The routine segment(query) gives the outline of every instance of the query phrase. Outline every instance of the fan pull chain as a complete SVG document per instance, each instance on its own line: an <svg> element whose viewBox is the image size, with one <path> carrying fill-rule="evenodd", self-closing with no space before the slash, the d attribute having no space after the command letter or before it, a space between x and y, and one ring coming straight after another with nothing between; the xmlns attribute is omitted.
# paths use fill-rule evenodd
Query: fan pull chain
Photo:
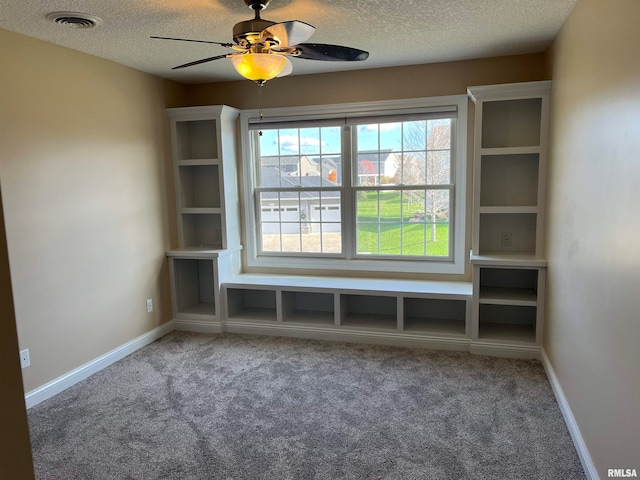
<svg viewBox="0 0 640 480"><path fill-rule="evenodd" d="M259 111L260 122L262 122L263 118L262 101L262 90L264 83L261 84L259 83L258 97ZM258 135L262 137L263 133L262 130L259 130Z"/></svg>

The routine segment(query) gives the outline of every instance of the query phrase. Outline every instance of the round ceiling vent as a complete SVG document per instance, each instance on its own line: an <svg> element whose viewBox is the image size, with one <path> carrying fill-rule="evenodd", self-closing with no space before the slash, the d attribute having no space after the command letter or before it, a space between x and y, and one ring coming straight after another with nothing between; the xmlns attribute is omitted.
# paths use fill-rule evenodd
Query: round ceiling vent
<svg viewBox="0 0 640 480"><path fill-rule="evenodd" d="M82 29L91 28L102 24L102 20L96 16L75 12L56 12L47 15L47 19L54 22L54 23L68 27Z"/></svg>

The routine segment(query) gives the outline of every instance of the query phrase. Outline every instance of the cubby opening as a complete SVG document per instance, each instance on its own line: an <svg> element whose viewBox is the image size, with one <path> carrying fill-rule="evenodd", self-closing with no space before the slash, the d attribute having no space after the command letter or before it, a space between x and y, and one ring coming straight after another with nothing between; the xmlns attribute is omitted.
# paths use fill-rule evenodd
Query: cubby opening
<svg viewBox="0 0 640 480"><path fill-rule="evenodd" d="M536 222L537 218L535 213L488 213L484 214L480 214L479 237L479 254L500 253L509 253L536 254ZM504 232L509 232L511 235L511 246L504 246L502 241Z"/></svg>
<svg viewBox="0 0 640 480"><path fill-rule="evenodd" d="M204 159L214 159L218 157L217 152L217 133L215 120L199 120L195 121L182 121L176 122L177 138L177 151L179 160Z"/></svg>
<svg viewBox="0 0 640 480"><path fill-rule="evenodd" d="M480 340L487 340L525 342L536 342L536 307L530 306L500 305L488 304L479 304L479 330L478 335Z"/></svg>
<svg viewBox="0 0 640 480"><path fill-rule="evenodd" d="M408 332L465 335L466 302L462 300L428 299L423 298L404 298L404 331Z"/></svg>
<svg viewBox="0 0 640 480"><path fill-rule="evenodd" d="M181 199L181 204L182 208L218 208L221 206L220 197L220 186L218 169L218 165L203 165L199 166L179 166L179 172Z"/></svg>
<svg viewBox="0 0 640 480"><path fill-rule="evenodd" d="M334 294L329 293L282 291L282 309L283 321L288 322L295 322L311 324L330 325L335 325L335 309Z"/></svg>
<svg viewBox="0 0 640 480"><path fill-rule="evenodd" d="M534 269L514 269L492 268L480 268L480 300L499 299L504 302L536 302L537 295L538 271Z"/></svg>
<svg viewBox="0 0 640 480"><path fill-rule="evenodd" d="M340 295L341 309L341 325L347 327L355 327L396 330L397 328L397 297L346 294Z"/></svg>
<svg viewBox="0 0 640 480"><path fill-rule="evenodd" d="M215 294L214 269L212 260L202 259L173 259L174 265L176 304L177 314L202 315L216 315Z"/></svg>
<svg viewBox="0 0 640 480"><path fill-rule="evenodd" d="M182 214L182 220L184 247L197 247L218 249L223 248L222 241L222 223L220 214Z"/></svg>
<svg viewBox="0 0 640 480"><path fill-rule="evenodd" d="M542 103L541 97L524 99L493 101L487 101L483 102L482 123L482 148L518 147L529 146L540 146L541 109Z"/></svg>
<svg viewBox="0 0 640 480"><path fill-rule="evenodd" d="M481 173L480 206L536 206L538 202L538 186L539 154L515 154L513 155L489 155L481 157Z"/></svg>
<svg viewBox="0 0 640 480"><path fill-rule="evenodd" d="M228 316L230 318L238 318L250 320L269 321L277 321L276 304L276 292L272 290L233 288L227 288L226 292Z"/></svg>

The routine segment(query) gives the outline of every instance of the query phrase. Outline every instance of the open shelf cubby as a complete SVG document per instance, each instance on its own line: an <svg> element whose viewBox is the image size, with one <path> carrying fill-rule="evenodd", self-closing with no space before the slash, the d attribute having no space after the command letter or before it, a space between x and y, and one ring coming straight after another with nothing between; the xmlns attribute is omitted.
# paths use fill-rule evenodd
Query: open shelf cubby
<svg viewBox="0 0 640 480"><path fill-rule="evenodd" d="M176 304L176 312L178 316L185 315L216 315L214 269L213 260L209 259L183 259L177 258L173 259L174 265L174 269Z"/></svg>
<svg viewBox="0 0 640 480"><path fill-rule="evenodd" d="M536 227L537 217L535 213L486 213L480 215L479 238L479 255L498 252L507 253L519 253L534 254L536 251ZM502 232L511 232L511 246L508 247L502 246Z"/></svg>
<svg viewBox="0 0 640 480"><path fill-rule="evenodd" d="M404 332L444 334L464 335L466 326L466 302L462 300L428 299L423 298L404 298Z"/></svg>
<svg viewBox="0 0 640 480"><path fill-rule="evenodd" d="M178 160L205 159L214 159L218 157L216 120L212 119L206 120L177 121L176 126L177 148Z"/></svg>
<svg viewBox="0 0 640 480"><path fill-rule="evenodd" d="M341 306L340 310L341 314L341 326L361 328L378 329L397 330L397 298L392 296L341 294L340 297Z"/></svg>
<svg viewBox="0 0 640 480"><path fill-rule="evenodd" d="M540 145L540 137L542 102L541 98L525 98L521 99L488 101L483 102L481 148L492 148L534 146Z"/></svg>
<svg viewBox="0 0 640 480"><path fill-rule="evenodd" d="M182 208L220 208L221 204L221 199L219 175L219 170L217 165L195 165L191 166L179 166L179 176Z"/></svg>
<svg viewBox="0 0 640 480"><path fill-rule="evenodd" d="M335 325L335 302L333 293L282 291L282 316L284 322L295 322L300 323L331 326Z"/></svg>
<svg viewBox="0 0 640 480"><path fill-rule="evenodd" d="M222 248L222 223L220 214L181 214L182 223L183 243L184 247Z"/></svg>
<svg viewBox="0 0 640 480"><path fill-rule="evenodd" d="M517 268L510 269L500 268L480 268L480 288L479 297L481 303L507 304L518 305L528 305L535 306L537 298L538 278L538 270Z"/></svg>
<svg viewBox="0 0 640 480"><path fill-rule="evenodd" d="M478 336L480 340L489 340L513 342L529 342L534 343L536 340L536 307L532 306L498 305L490 304L479 304L479 327Z"/></svg>
<svg viewBox="0 0 640 480"><path fill-rule="evenodd" d="M276 302L276 291L264 289L227 288L227 311L229 319L239 318L247 320L268 321L277 321Z"/></svg>
<svg viewBox="0 0 640 480"><path fill-rule="evenodd" d="M480 206L536 206L538 202L538 186L539 154L512 154L508 155L481 155L481 175Z"/></svg>

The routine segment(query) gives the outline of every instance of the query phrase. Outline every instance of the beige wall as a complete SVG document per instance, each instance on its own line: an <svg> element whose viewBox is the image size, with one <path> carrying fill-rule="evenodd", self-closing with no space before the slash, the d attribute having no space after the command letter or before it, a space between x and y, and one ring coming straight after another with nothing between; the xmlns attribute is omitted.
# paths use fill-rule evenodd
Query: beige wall
<svg viewBox="0 0 640 480"><path fill-rule="evenodd" d="M2 414L2 428L0 428L0 477L27 480L34 478L31 451L23 392L23 385L18 353L19 352L16 327L10 273L1 196L0 191L0 347L0 410Z"/></svg>
<svg viewBox="0 0 640 480"><path fill-rule="evenodd" d="M169 139L165 105L182 104L180 87L108 61L0 30L0 57L3 61L0 83L0 173L20 348L30 349L31 366L23 371L26 392L34 389L90 361L171 319L167 264L164 253L174 239ZM144 303L148 297L154 300L155 311L147 316Z"/></svg>
<svg viewBox="0 0 640 480"><path fill-rule="evenodd" d="M461 94L466 94L467 86L542 80L548 79L544 53L525 55L501 57L423 65L287 77L267 82L262 91L262 108L377 101ZM189 105L225 104L244 109L253 109L259 106L259 87L250 81L237 81L189 86L188 97ZM468 142L466 247L465 252L469 251L471 243L472 170L473 149L473 105L470 101ZM471 270L467 258L465 273L460 275L426 274L412 274L388 272L348 272L349 275L438 280L471 281ZM292 273L284 269L247 269L245 251L243 264L246 271L280 273ZM345 272L317 271L308 270L304 274L345 275ZM240 163L237 168L242 171Z"/></svg>
<svg viewBox="0 0 640 480"><path fill-rule="evenodd" d="M640 263L640 187L640 57L637 49L640 44L640 2L633 0L606 2L599 0L580 0L554 43L552 53L553 77L550 167L549 171L547 244L549 295L545 347L601 478L606 478L608 468L640 468Z"/></svg>
<svg viewBox="0 0 640 480"><path fill-rule="evenodd" d="M320 74L283 77L266 83L262 91L262 107L267 108L400 99L459 94L466 94L467 86L541 80L545 80L545 54L525 55L500 57L454 62ZM243 109L258 108L258 87L252 82L245 80L197 85L189 85L188 100L190 105L225 104Z"/></svg>

